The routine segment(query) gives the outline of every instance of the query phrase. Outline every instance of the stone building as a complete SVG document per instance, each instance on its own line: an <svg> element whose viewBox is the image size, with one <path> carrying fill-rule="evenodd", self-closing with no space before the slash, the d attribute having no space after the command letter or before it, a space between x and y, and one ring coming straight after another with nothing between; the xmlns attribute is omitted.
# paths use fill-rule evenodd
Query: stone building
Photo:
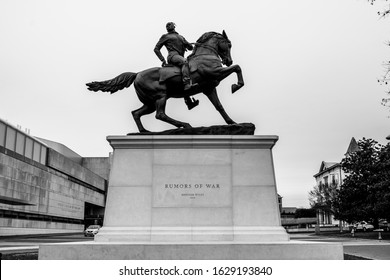
<svg viewBox="0 0 390 280"><path fill-rule="evenodd" d="M337 189L342 183L345 176L340 163L334 162L328 162L322 161L321 165L318 173L313 176L316 180L316 184L318 188L321 193L332 192L328 189ZM318 209L318 221L320 225L324 225L337 224L340 222L335 220L332 213L323 209Z"/></svg>
<svg viewBox="0 0 390 280"><path fill-rule="evenodd" d="M0 236L11 235L59 233L81 232L88 224L102 224L108 180L109 168L109 158L84 158L65 146L59 143L31 136L6 122L0 119Z"/></svg>
<svg viewBox="0 0 390 280"><path fill-rule="evenodd" d="M316 186L321 194L326 197L325 193L331 193L332 189L336 189L340 187L343 183L345 177L345 173L342 169L340 162L330 162L322 161L320 168L318 173L314 175L316 182ZM318 209L318 221L320 225L324 225L339 224L339 221L334 219L333 214L329 211ZM356 140L352 137L346 153L345 154L351 153L357 151L358 147Z"/></svg>

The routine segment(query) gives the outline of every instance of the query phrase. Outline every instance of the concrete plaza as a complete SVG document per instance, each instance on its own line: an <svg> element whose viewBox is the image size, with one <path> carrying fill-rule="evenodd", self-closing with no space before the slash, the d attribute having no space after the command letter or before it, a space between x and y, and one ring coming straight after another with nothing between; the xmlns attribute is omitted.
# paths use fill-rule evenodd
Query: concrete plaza
<svg viewBox="0 0 390 280"><path fill-rule="evenodd" d="M290 234L291 240L300 240L318 242L318 241L325 242L340 242L343 244L344 254L355 257L359 259L386 260L390 260L390 241L386 240L371 240L367 239L325 236L317 236L311 233L303 234ZM19 253L36 253L36 260L39 245L47 243L77 242L80 241L91 241L94 239L85 237L84 237L82 233L75 235L61 235L39 236L31 236L0 238L0 253L4 255Z"/></svg>

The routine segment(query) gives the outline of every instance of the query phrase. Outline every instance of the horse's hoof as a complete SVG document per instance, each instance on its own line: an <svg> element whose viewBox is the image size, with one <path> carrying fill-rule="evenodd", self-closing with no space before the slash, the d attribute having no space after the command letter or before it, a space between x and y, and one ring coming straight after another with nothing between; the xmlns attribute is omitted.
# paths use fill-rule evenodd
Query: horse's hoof
<svg viewBox="0 0 390 280"><path fill-rule="evenodd" d="M244 84L237 83L239 84L234 84L231 86L232 92L233 94L235 92L244 86Z"/></svg>
<svg viewBox="0 0 390 280"><path fill-rule="evenodd" d="M151 132L150 131L145 129L146 130L142 130L138 132L141 134L150 134Z"/></svg>
<svg viewBox="0 0 390 280"><path fill-rule="evenodd" d="M234 84L231 86L231 90L233 94L234 93L240 88L238 85Z"/></svg>
<svg viewBox="0 0 390 280"><path fill-rule="evenodd" d="M183 128L192 128L192 126L190 124L186 123L187 124L183 124L182 127Z"/></svg>

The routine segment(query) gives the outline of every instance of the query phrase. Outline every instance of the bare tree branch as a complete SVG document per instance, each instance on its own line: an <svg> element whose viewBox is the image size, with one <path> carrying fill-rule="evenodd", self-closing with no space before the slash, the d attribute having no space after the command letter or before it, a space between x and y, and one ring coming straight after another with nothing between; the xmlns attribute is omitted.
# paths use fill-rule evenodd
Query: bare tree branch
<svg viewBox="0 0 390 280"><path fill-rule="evenodd" d="M387 95L390 95L390 90L389 86L390 78L390 61L387 61L383 63L383 67L385 68L384 73L382 77L378 79L378 83L381 85L385 86L387 88L386 91ZM389 3L384 6L382 11L378 11L377 14L381 17L379 18L384 18L390 14L390 5L389 0L381 0L381 2L385 2ZM381 103L382 105L390 108L390 97L386 97L388 98L383 98ZM372 5L378 1L376 0L366 0ZM390 47L390 41L389 41L385 43L387 44L386 45Z"/></svg>

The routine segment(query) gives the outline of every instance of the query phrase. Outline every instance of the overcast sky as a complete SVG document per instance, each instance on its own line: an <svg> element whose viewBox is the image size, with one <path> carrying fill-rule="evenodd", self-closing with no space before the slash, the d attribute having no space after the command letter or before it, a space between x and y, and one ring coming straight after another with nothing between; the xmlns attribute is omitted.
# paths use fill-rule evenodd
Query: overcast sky
<svg viewBox="0 0 390 280"><path fill-rule="evenodd" d="M0 117L10 123L30 129L32 135L63 143L83 156L107 156L111 149L106 140L106 135L121 135L138 131L130 113L141 106L132 87L113 94L88 92L86 82L110 79L123 72L135 72L161 65L152 49L165 30L166 21L174 21L177 25L176 30L191 42L195 42L204 32L225 30L233 44L232 53L234 63L241 65L246 85L232 96L229 86L237 81L236 75L231 75L218 86L219 97L227 112L236 123L249 122L256 124L256 135L277 135L281 138L273 149L278 193L284 197L284 206L308 206L308 191L315 185L314 174L318 172L322 161L340 161L347 149L350 139L372 138L386 144L385 137L390 134L390 113L380 103L386 92L376 81L383 73L382 62L390 57L389 48L384 44L389 38L389 20L379 19L376 13L381 7L369 5L366 0L326 0L232 1L228 0L166 1L149 0L137 1L112 0L108 1L86 0L80 1L0 0ZM167 112L170 116L197 126L224 124L223 119L204 96L198 95L201 104L189 112L182 100L168 100ZM174 128L150 116L143 117L145 128L156 131Z"/></svg>

